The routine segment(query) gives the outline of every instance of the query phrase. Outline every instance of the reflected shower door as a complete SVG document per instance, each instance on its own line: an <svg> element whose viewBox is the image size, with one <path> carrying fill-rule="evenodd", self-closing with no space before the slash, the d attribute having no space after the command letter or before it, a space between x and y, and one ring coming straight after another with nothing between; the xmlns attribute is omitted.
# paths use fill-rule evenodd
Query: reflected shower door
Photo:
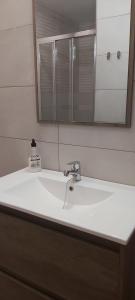
<svg viewBox="0 0 135 300"><path fill-rule="evenodd" d="M40 89L38 92L40 93L39 98L40 96L40 111L41 119L47 121L51 120L54 121L56 120L56 105L54 95L54 43L44 43L39 45L40 64L40 69L39 74L40 78L38 80L40 83Z"/></svg>
<svg viewBox="0 0 135 300"><path fill-rule="evenodd" d="M57 106L56 113L56 119L59 121L69 122L72 121L72 105L71 84L71 68L72 58L71 39L62 39L56 41L55 46L56 55L55 58L55 71L56 99Z"/></svg>
<svg viewBox="0 0 135 300"><path fill-rule="evenodd" d="M81 36L83 37L74 38L72 44L73 42L73 98L73 121L78 122L93 122L94 118L94 109L95 87L95 36Z"/></svg>
<svg viewBox="0 0 135 300"><path fill-rule="evenodd" d="M39 52L38 75L38 80L39 86L38 90L40 102L40 106L39 108L41 120L49 121L72 122L93 122L94 116L94 107L95 85L95 65L94 61L95 45L95 34L86 31L57 37L52 37L51 41L46 38L44 39L39 39Z"/></svg>

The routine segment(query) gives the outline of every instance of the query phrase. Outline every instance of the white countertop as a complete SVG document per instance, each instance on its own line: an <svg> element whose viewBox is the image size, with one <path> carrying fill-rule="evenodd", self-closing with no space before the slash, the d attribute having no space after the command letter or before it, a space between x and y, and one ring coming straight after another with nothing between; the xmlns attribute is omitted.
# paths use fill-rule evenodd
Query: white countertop
<svg viewBox="0 0 135 300"><path fill-rule="evenodd" d="M92 234L118 243L123 245L127 244L135 228L135 187L102 181L90 178L83 177L80 186L85 187L89 186L101 190L110 192L110 196L105 200L93 205L77 206L67 210L60 209L60 207L56 205L49 205L42 199L40 199L40 195L35 199L29 193L29 200L27 201L22 198L17 197L17 195L6 193L6 191L11 189L17 185L37 178L38 175L47 178L52 178L55 180L66 183L67 178L64 178L63 174L58 172L44 170L38 173L30 173L25 169L0 178L0 204L37 216L52 221ZM54 203L56 202L54 198Z"/></svg>

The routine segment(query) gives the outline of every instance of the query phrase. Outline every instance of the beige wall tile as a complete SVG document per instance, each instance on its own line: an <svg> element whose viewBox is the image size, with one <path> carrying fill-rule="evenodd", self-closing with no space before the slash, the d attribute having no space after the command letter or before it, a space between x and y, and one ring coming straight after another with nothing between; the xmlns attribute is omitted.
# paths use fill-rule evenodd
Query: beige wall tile
<svg viewBox="0 0 135 300"><path fill-rule="evenodd" d="M105 148L122 150L127 151L127 150L131 151L135 151L135 93L134 91L133 104L132 123L132 127L130 128L125 128L105 127L87 126L81 125L83 126L73 125L61 125L60 128L60 143L67 144L86 146L93 147Z"/></svg>
<svg viewBox="0 0 135 300"><path fill-rule="evenodd" d="M26 167L28 166L28 159L30 155L31 151L30 146L30 142L26 140L15 139L11 138L4 138L0 137L0 149L1 147L0 154L0 176L3 176L10 173ZM43 143L37 144L38 148L38 152L39 152L42 158L42 166L47 169L59 170L58 169L58 144L48 143L41 142Z"/></svg>
<svg viewBox="0 0 135 300"><path fill-rule="evenodd" d="M0 116L1 114L0 121L0 136L19 138L23 138L25 139L33 137L36 135L37 137L36 107L35 95L35 91L34 87L24 87L10 88L6 87L8 88L0 88Z"/></svg>
<svg viewBox="0 0 135 300"><path fill-rule="evenodd" d="M49 142L58 143L58 125L45 123L46 124L40 124L42 123L38 124L38 136L37 136L40 140L41 141Z"/></svg>
<svg viewBox="0 0 135 300"><path fill-rule="evenodd" d="M53 142L58 143L58 127L54 125L45 124L43 125L38 123L37 120L36 108L35 89L34 87L19 87L15 88L11 87L12 88L0 88L0 136L11 137L23 139L30 139L33 137L39 140L40 139L47 142Z"/></svg>
<svg viewBox="0 0 135 300"><path fill-rule="evenodd" d="M3 30L16 27L19 26L23 26L28 24L32 24L32 0L1 0L0 3L0 30Z"/></svg>
<svg viewBox="0 0 135 300"><path fill-rule="evenodd" d="M130 152L116 151L112 150L100 149L91 148L75 146L65 145L60 145L60 168L62 172L66 168L67 168L66 164L71 161L76 160L80 160L82 169L82 174L89 177L92 177L109 181L112 181L126 184L135 185L135 153Z"/></svg>
<svg viewBox="0 0 135 300"><path fill-rule="evenodd" d="M33 36L33 30L32 25L28 25L30 26L4 31L0 31L0 66L1 70L0 75L0 87L3 86L14 86L33 85L34 83L34 59Z"/></svg>
<svg viewBox="0 0 135 300"><path fill-rule="evenodd" d="M29 147L28 146L28 142L23 140L13 139L0 138L0 176L4 176L5 175L23 168L27 166L28 162L29 150L28 152Z"/></svg>
<svg viewBox="0 0 135 300"><path fill-rule="evenodd" d="M40 145L40 154L42 158L42 168L53 170L58 170L59 167L58 162L58 144L50 143L41 142Z"/></svg>

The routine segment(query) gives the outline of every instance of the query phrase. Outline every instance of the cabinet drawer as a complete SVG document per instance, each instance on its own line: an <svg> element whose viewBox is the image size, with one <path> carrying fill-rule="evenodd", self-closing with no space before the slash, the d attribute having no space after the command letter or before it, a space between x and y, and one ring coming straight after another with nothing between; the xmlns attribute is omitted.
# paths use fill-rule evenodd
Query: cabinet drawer
<svg viewBox="0 0 135 300"><path fill-rule="evenodd" d="M1 272L0 273L0 299L3 300L8 300L12 299L16 300L20 299L18 300L53 300L53 299L43 295L18 281L8 276Z"/></svg>
<svg viewBox="0 0 135 300"><path fill-rule="evenodd" d="M1 213L0 216L0 265L20 276L33 283L43 290L43 289L48 290L64 299L75 300L91 300L98 300L96 299L109 300L118 299L119 287L119 254L110 250L89 243L66 235L53 230L42 227L24 220Z"/></svg>

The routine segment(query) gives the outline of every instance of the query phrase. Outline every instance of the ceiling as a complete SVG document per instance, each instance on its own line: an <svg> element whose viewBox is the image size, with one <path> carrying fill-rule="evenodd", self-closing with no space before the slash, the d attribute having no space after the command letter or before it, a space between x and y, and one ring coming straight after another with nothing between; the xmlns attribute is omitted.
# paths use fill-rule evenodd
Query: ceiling
<svg viewBox="0 0 135 300"><path fill-rule="evenodd" d="M96 9L96 0L42 0L46 6L52 10L56 11L56 12L65 16L70 19L74 20L76 22L84 22L90 21L88 22L93 22L95 21Z"/></svg>

